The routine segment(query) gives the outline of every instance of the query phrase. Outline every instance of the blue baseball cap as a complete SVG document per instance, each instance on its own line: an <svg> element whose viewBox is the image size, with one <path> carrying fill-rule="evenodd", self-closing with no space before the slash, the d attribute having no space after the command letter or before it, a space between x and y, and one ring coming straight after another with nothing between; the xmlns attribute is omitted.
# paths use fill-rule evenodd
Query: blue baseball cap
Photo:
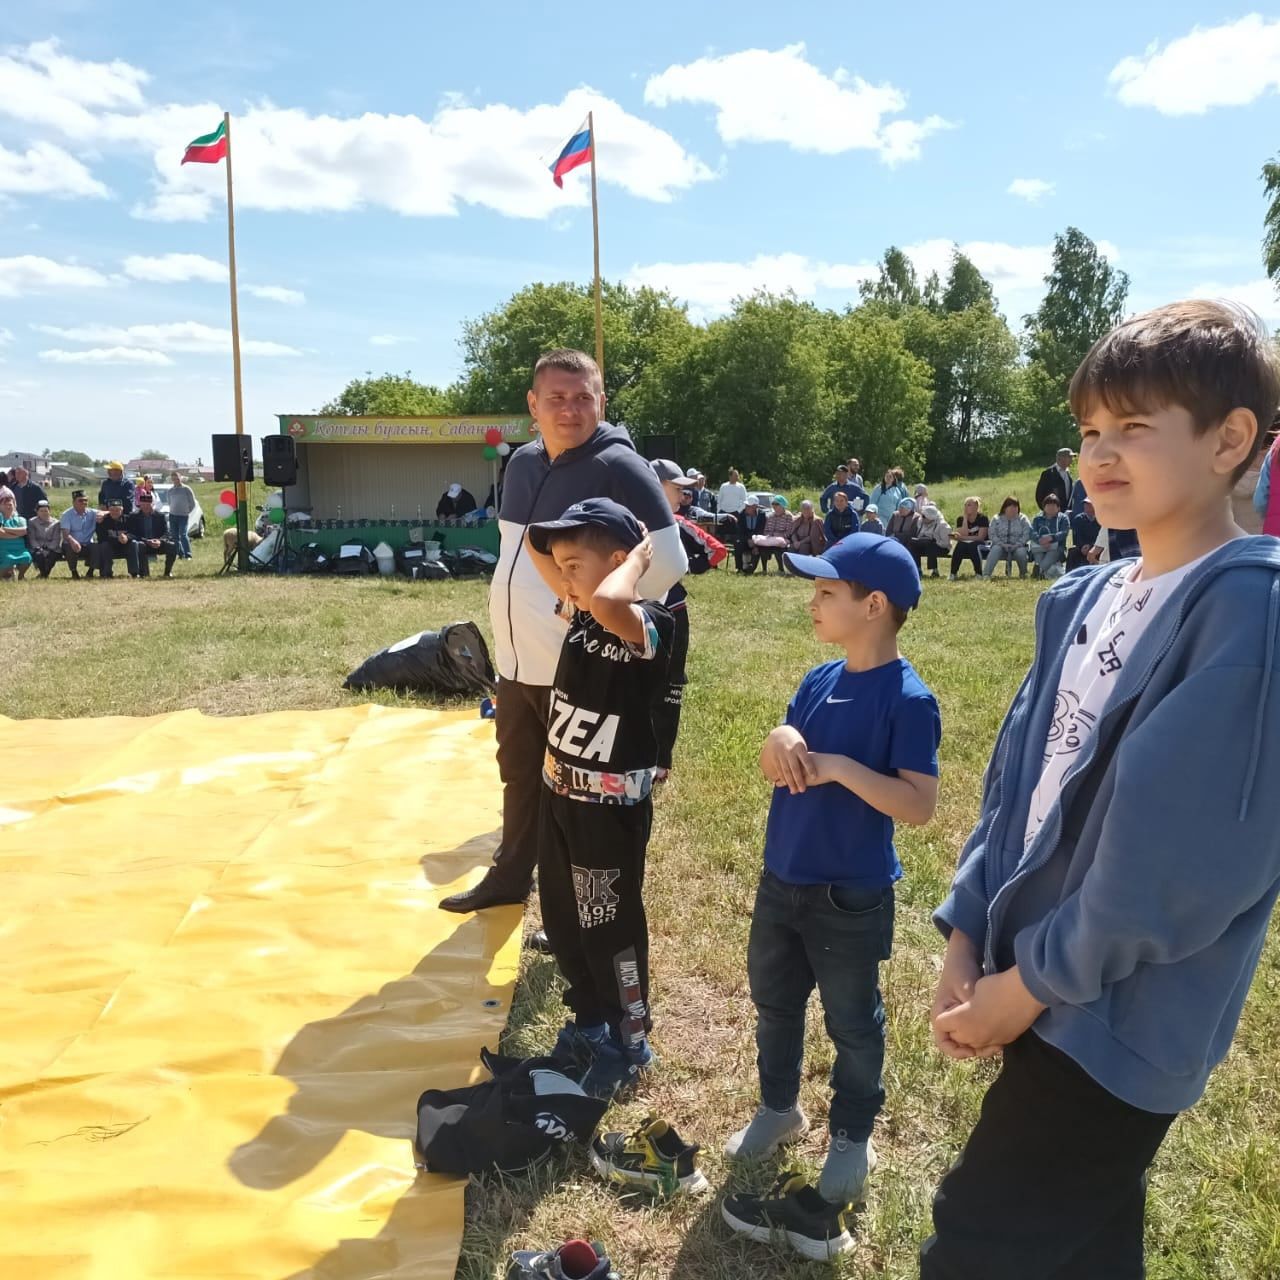
<svg viewBox="0 0 1280 1280"><path fill-rule="evenodd" d="M640 524L628 509L608 498L591 498L570 506L558 520L538 522L528 526L530 540L535 550L542 554L549 554L548 536L555 531L594 526L604 529L617 538L618 542L629 550L639 544L644 539L644 532Z"/></svg>
<svg viewBox="0 0 1280 1280"><path fill-rule="evenodd" d="M820 557L785 553L785 564L795 573L803 577L855 582L870 590L881 591L895 607L908 610L918 603L922 591L918 567L911 555L899 541L876 534L852 533L829 547Z"/></svg>

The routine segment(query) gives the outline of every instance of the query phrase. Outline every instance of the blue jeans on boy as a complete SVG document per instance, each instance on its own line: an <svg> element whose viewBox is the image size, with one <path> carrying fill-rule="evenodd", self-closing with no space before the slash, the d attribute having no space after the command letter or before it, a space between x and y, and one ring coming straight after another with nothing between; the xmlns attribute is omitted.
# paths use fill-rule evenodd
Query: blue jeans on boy
<svg viewBox="0 0 1280 1280"><path fill-rule="evenodd" d="M757 1010L757 1060L763 1104L776 1112L792 1108L798 1099L803 1059L806 1005L816 984L822 1002L826 1028L836 1052L830 1082L833 1092L828 1124L833 1134L843 1131L852 1142L867 1141L883 1104L884 1008L878 983L880 963L890 957L894 919L894 888L862 889L830 885L793 885L765 870L757 890L748 948L748 972L751 996Z"/></svg>
<svg viewBox="0 0 1280 1280"><path fill-rule="evenodd" d="M171 513L168 517L170 537L177 547L178 555L184 559L192 558L191 547L188 534L188 526L190 517L186 515L176 515Z"/></svg>

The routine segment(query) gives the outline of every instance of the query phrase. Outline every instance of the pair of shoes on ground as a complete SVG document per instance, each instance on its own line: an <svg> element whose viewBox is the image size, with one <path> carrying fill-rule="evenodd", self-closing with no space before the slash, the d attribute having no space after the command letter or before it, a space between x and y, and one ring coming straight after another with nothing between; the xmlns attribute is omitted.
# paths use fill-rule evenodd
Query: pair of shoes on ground
<svg viewBox="0 0 1280 1280"><path fill-rule="evenodd" d="M649 1115L630 1134L612 1132L597 1136L591 1144L590 1159L593 1168L606 1180L616 1184L671 1196L681 1193L698 1194L709 1190L709 1182L696 1165L700 1146L685 1142L669 1122Z"/></svg>
<svg viewBox="0 0 1280 1280"><path fill-rule="evenodd" d="M844 1129L832 1133L818 1188L823 1197L830 1202L838 1204L861 1203L865 1198L867 1180L878 1160L871 1140L861 1142L850 1140ZM761 1104L750 1123L730 1137L723 1151L728 1159L760 1160L772 1155L780 1148L802 1139L809 1130L809 1121L798 1104L784 1111L775 1111Z"/></svg>
<svg viewBox="0 0 1280 1280"><path fill-rule="evenodd" d="M521 1250L513 1253L506 1280L620 1280L601 1244L573 1239L550 1251Z"/></svg>

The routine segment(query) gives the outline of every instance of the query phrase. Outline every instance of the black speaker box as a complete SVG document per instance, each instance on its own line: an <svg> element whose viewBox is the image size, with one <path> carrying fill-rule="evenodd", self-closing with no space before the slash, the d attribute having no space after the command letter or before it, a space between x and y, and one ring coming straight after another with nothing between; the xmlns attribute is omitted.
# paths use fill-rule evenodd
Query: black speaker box
<svg viewBox="0 0 1280 1280"><path fill-rule="evenodd" d="M214 481L252 481L254 477L252 458L252 438L246 435L225 433L212 435Z"/></svg>
<svg viewBox="0 0 1280 1280"><path fill-rule="evenodd" d="M295 442L292 436L276 434L262 438L262 454L263 480L270 485L280 487L295 485L297 479L297 463Z"/></svg>

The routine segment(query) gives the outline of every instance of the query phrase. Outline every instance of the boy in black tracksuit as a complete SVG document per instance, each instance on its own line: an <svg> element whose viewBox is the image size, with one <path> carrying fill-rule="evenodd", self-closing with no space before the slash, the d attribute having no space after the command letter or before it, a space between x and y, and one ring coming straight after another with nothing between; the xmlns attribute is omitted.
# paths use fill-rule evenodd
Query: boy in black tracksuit
<svg viewBox="0 0 1280 1280"><path fill-rule="evenodd" d="M673 616L661 603L639 600L636 588L653 554L649 537L629 511L607 498L574 503L559 520L529 525L527 541L530 554L569 620L551 694L539 839L539 878L543 922L554 956L569 985L563 999L575 1016L560 1037L564 1048L592 1062L581 1084L588 1093L609 1097L651 1062L647 923L641 895L658 753L652 710L656 694L665 687L674 632Z"/></svg>

